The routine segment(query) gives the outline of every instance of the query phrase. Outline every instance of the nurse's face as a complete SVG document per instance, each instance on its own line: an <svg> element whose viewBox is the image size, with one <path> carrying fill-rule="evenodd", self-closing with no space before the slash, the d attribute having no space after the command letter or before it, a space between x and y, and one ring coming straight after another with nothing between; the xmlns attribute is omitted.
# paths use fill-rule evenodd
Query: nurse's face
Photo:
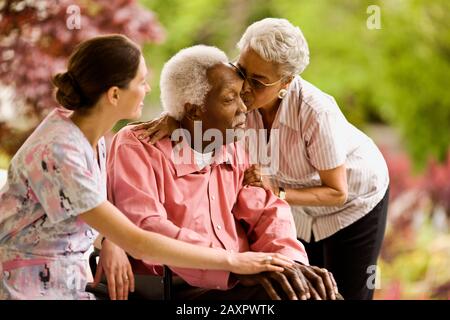
<svg viewBox="0 0 450 320"><path fill-rule="evenodd" d="M146 94L150 92L151 88L147 82L147 76L148 72L145 61L143 56L141 56L140 63L137 71L135 76L129 84L127 88L120 89L119 111L122 119L136 119L140 118L144 104L143 102Z"/></svg>

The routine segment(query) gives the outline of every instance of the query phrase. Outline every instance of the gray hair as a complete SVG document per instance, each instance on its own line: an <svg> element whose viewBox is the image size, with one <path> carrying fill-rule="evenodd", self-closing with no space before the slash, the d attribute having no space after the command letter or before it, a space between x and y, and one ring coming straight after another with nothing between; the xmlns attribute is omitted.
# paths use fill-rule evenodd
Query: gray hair
<svg viewBox="0 0 450 320"><path fill-rule="evenodd" d="M228 63L228 58L225 53L216 47L200 45L195 46L183 49L173 56L170 60L166 62L162 70L160 81L161 99L163 107L169 115L178 120L182 119L185 112L184 105L187 103L203 106L205 98L211 87L207 77L207 70L215 65L222 63Z"/></svg>
<svg viewBox="0 0 450 320"><path fill-rule="evenodd" d="M308 45L299 27L295 27L287 19L267 18L254 23L247 28L237 45L238 49L241 51L249 47L261 56L264 60L279 63L280 65L281 76L288 77L302 73L309 63L309 52Z"/></svg>

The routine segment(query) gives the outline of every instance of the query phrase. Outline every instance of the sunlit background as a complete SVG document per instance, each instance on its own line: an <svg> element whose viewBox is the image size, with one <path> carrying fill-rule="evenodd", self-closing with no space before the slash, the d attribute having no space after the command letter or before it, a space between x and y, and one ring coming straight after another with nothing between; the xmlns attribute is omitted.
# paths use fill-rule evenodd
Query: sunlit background
<svg viewBox="0 0 450 320"><path fill-rule="evenodd" d="M301 28L309 44L311 63L302 76L335 98L349 120L371 136L380 147L388 163L391 179L391 194L388 227L379 264L380 280L377 284L375 299L450 299L450 236L449 232L450 210L450 2L446 0L388 0L384 1L334 0L301 1L297 0L98 0L10 1L0 0L0 184L4 182L9 161L33 129L55 104L49 79L55 72L63 70L68 56L77 43L92 36L108 33L124 33L142 45L151 75L152 92L147 98L143 119L151 119L161 112L159 96L159 74L165 61L182 48L200 43L217 46L227 52L231 59L237 56L236 43L248 24L265 17L284 17ZM379 26L373 24L374 15L379 12Z"/></svg>

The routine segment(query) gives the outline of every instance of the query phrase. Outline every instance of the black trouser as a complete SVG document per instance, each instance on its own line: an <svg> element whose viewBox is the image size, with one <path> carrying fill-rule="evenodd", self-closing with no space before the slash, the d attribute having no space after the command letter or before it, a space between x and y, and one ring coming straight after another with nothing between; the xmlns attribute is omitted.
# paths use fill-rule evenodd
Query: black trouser
<svg viewBox="0 0 450 320"><path fill-rule="evenodd" d="M301 240L305 247L309 258L310 264L325 268L332 272L335 278L340 292L345 299L350 300L372 300L374 291L375 268L380 251L385 232L387 215L389 192L389 188L382 200L376 205L372 211L355 222L327 238L316 242L312 239L311 244Z"/></svg>

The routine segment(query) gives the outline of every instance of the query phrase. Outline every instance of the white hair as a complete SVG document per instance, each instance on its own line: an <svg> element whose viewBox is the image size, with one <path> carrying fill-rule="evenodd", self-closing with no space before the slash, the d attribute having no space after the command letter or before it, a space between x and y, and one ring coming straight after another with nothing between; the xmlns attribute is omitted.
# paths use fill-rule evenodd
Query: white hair
<svg viewBox="0 0 450 320"><path fill-rule="evenodd" d="M225 53L216 47L201 45L195 46L183 49L173 56L170 60L166 62L162 70L160 81L161 99L163 107L169 115L178 120L183 118L185 111L184 107L186 103L194 104L203 107L205 98L211 87L207 77L207 70L216 65L222 63L228 63L228 58Z"/></svg>
<svg viewBox="0 0 450 320"><path fill-rule="evenodd" d="M280 64L280 68L281 76L286 77L293 76L302 73L309 63L309 52L308 45L299 27L295 27L287 19L271 18L267 18L254 23L247 28L237 45L238 49L242 51L248 47L252 49L266 61L275 62Z"/></svg>

